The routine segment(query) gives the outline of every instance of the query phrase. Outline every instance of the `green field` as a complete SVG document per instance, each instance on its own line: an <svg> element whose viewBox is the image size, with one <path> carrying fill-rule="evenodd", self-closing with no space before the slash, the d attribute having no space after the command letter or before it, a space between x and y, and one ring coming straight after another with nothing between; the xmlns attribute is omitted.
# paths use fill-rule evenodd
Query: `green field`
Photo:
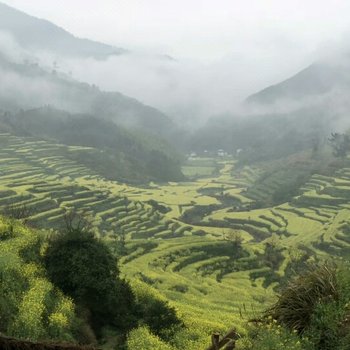
<svg viewBox="0 0 350 350"><path fill-rule="evenodd" d="M41 228L60 229L65 211L73 209L83 212L91 218L96 234L108 243L113 250L118 246L121 232L126 239L124 255L120 259L120 267L126 278L132 281L139 280L166 297L175 306L188 328L186 349L204 348L212 331L224 331L234 325L244 332L245 317L241 318L241 313L250 314L262 309L274 299L276 282L285 275L288 268L306 252L320 256L332 255L347 257L350 252L350 168L340 168L332 178L314 174L290 202L267 208L251 209L251 203L262 198L258 193L265 190L253 185L262 173L259 167L238 167L234 160L204 159L193 160L183 168L190 178L189 182L158 184L152 183L142 186L134 186L107 180L92 170L72 159L71 152L98 152L92 148L64 146L36 139L0 134L0 210L4 213L13 206L23 205L30 210L30 224ZM241 248L237 248L229 237L232 232L240 236L243 241ZM274 186L281 186L280 178L272 178L266 190L273 191ZM267 246L273 246L279 261L271 261L267 250Z"/></svg>

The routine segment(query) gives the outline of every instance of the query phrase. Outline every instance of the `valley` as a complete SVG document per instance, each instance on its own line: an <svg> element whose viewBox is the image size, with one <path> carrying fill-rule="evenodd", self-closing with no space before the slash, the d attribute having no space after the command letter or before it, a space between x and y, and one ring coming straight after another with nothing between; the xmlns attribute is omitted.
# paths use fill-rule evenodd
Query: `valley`
<svg viewBox="0 0 350 350"><path fill-rule="evenodd" d="M62 4L51 2L3 0L0 4L0 347L10 342L19 345L12 350L58 348L116 350L350 350L350 186L349 51L339 32L348 26L348 18L337 22L349 9L339 4L297 4L285 2L201 2L200 7L189 2L139 2L93 1Z"/></svg>

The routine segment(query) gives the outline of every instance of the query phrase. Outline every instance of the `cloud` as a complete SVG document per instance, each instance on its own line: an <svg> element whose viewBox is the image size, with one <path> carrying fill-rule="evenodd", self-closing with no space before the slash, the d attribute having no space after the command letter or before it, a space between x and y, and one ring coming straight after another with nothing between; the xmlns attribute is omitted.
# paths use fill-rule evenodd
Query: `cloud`
<svg viewBox="0 0 350 350"><path fill-rule="evenodd" d="M112 56L105 60L73 58L55 55L50 52L36 51L29 52L20 47L8 33L0 32L0 51L8 59L17 63L30 62L37 62L49 72L56 66L57 71L65 73L68 80L70 76L79 81L94 84L107 91L117 91L164 111L185 126L195 128L204 123L209 117L225 113L238 114L253 114L282 113L300 108L328 103L343 114L350 108L346 102L347 93L343 94L341 89L334 89L326 95L311 97L307 96L299 100L282 99L272 106L264 107L260 106L244 110L240 104L248 95L272 83L280 81L288 77L285 72L293 55L294 49L288 52L288 48L294 45L283 36L275 36L274 46L279 47L283 41L288 58L286 62L272 52L270 56L260 59L259 66L261 70L260 74L256 75L256 57L263 57L264 46L262 42L255 47L251 47L245 55L239 52L229 54L219 59L206 62L196 60L171 58L143 50L135 50L127 54ZM67 96L57 84L45 78L34 78L22 76L14 72L0 71L2 82L0 89L0 95L7 100L16 98L22 101L26 107L35 107L48 104L74 112L89 112L89 107L78 95ZM335 64L345 58L348 46L345 39L337 43L328 44L317 52L317 59L328 64ZM308 64L303 57L299 64L301 69ZM279 63L271 68L271 61ZM297 72L291 71L290 75ZM331 51L332 55L327 54Z"/></svg>
<svg viewBox="0 0 350 350"><path fill-rule="evenodd" d="M194 123L201 123L211 116L229 111L235 111L237 107L246 96L266 86L267 81L278 81L282 76L281 72L272 74L263 70L258 76L252 68L255 64L254 55L250 57L244 57L238 54L227 55L219 60L204 62L187 59L169 59L165 56L135 51L131 53L112 57L104 61L92 59L72 59L65 57L56 58L61 71L72 74L75 79L97 85L103 90L112 91L118 91L124 94L135 98L146 104L153 106L172 116L183 123L190 121ZM266 59L265 62L259 62L263 66L268 67L269 63ZM53 57L46 61L54 61Z"/></svg>

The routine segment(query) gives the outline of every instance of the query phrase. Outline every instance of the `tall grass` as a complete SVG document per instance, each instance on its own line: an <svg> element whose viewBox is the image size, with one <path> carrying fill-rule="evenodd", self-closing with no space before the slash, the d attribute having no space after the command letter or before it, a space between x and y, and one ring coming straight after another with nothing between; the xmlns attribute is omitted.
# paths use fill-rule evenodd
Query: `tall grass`
<svg viewBox="0 0 350 350"><path fill-rule="evenodd" d="M319 266L313 266L304 274L289 283L289 284L278 297L278 301L266 312L265 316L272 318L282 325L301 334L305 331L310 324L316 306L320 303L334 301L338 301L340 296L337 275L337 270L336 266L330 263Z"/></svg>

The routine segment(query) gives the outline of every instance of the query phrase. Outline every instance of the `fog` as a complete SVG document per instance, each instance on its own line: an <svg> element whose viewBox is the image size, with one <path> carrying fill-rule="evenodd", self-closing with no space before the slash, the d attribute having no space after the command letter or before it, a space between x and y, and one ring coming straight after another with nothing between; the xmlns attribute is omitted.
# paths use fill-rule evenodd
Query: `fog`
<svg viewBox="0 0 350 350"><path fill-rule="evenodd" d="M62 77L96 85L104 91L117 91L163 111L184 126L195 128L201 125L210 117L227 113L236 115L247 114L282 113L307 106L319 105L326 102L335 105L337 110L347 110L347 97L348 86L344 87L344 79L331 84L328 90L314 96L306 94L302 98L294 99L286 96L268 105L246 105L242 103L249 95L286 79L315 62L320 62L330 67L348 65L348 49L345 19L342 14L349 6L345 1L337 1L327 13L329 2L307 3L286 1L283 5L279 2L269 1L263 6L258 2L237 6L222 0L215 7L208 1L196 2L186 5L180 1L178 5L162 3L152 0L148 7L134 0L127 3L106 1L97 8L97 2L74 2L62 12L60 6L35 1L29 2L19 1L4 1L34 15L50 19L77 35L85 36L127 49L125 54L110 56L103 60L90 57L75 57L41 49L23 49L11 34L0 30L0 52L9 60L16 63L35 62L49 73L54 69ZM43 79L25 78L13 72L4 72L0 92L6 101L18 91L25 108L47 103L76 112L88 112L90 106L76 96L68 96L54 82ZM298 6L300 10L295 13L290 12L293 6ZM86 16L81 21L81 11L87 9Z"/></svg>
<svg viewBox="0 0 350 350"><path fill-rule="evenodd" d="M75 58L54 54L49 51L27 50L23 49L10 34L0 30L0 45L1 53L8 59L17 63L23 63L24 61L37 62L49 71L53 68L68 77L95 85L106 91L118 91L126 95L137 99L143 103L156 107L183 123L186 122L191 124L202 123L210 116L238 110L240 104L248 95L265 87L268 81L275 82L285 78L283 70L271 74L268 70L270 63L269 59L259 63L261 67L265 65L266 69L258 75L250 68L255 62L255 56L243 59L233 54L208 62L186 58L180 59L155 53L148 50L135 50L119 56L111 56L104 60L100 60L92 58ZM304 67L304 62L300 64L300 69ZM295 70L289 73L294 74ZM273 74L274 79L270 79Z"/></svg>
<svg viewBox="0 0 350 350"><path fill-rule="evenodd" d="M145 3L135 0L126 2L120 1L75 1L65 5L38 0L29 2L20 0L8 0L3 2L36 16L50 20L79 36L101 41L129 50L128 54L111 57L104 61L89 58L77 59L61 56L48 52L31 52L43 66L50 67L56 62L58 70L78 80L97 85L103 90L116 91L135 98L146 104L156 107L179 120L199 123L211 116L228 112L236 112L241 102L251 94L287 78L320 58L320 50L325 53L347 29L347 19L345 15L350 6L347 1L310 1L306 3L299 1L270 1L266 2L250 1L246 3L221 0L214 4L209 1L178 2L174 3L155 0ZM7 45L8 51L18 59L18 44Z"/></svg>
<svg viewBox="0 0 350 350"><path fill-rule="evenodd" d="M209 117L214 115L237 110L244 99L249 95L265 87L267 83L274 83L286 77L283 72L288 71L288 67L272 74L268 68L270 64L269 59L260 62L260 66L264 68L258 76L251 68L255 63L255 56L243 58L232 54L210 62L203 62L192 59L180 59L157 55L148 52L141 51L112 57L105 61L91 59L79 60L64 58L57 59L61 70L65 72L72 72L73 78L95 84L105 90L112 91L119 91L129 96L135 97L142 102L158 108L178 120L203 122ZM300 64L299 69L304 68L304 62ZM288 74L293 74L298 71L292 71ZM285 66L282 61L281 67Z"/></svg>

